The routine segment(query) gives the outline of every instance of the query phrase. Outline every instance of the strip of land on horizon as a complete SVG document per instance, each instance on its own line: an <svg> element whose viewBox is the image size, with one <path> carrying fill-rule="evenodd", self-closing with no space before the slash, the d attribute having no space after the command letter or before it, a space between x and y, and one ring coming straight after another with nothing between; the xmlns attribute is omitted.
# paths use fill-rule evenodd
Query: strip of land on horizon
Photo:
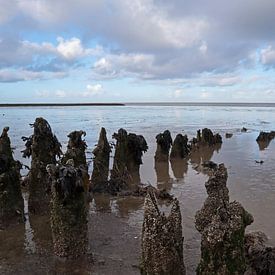
<svg viewBox="0 0 275 275"><path fill-rule="evenodd" d="M275 103L253 103L231 102L136 102L114 103L106 103L101 103L4 103L0 104L0 108L3 107L53 107L86 106L208 106L217 107L221 106L221 107L225 106L232 107L275 107Z"/></svg>

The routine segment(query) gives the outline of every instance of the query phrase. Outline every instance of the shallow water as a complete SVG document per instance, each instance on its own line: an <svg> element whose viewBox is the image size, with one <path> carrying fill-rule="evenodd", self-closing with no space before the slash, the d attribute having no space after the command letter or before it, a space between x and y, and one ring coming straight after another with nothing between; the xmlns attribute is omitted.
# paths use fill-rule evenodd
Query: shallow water
<svg viewBox="0 0 275 275"><path fill-rule="evenodd" d="M180 200L183 222L185 264L187 268L187 274L194 274L200 252L200 236L194 226L194 216L196 211L200 209L206 197L204 184L208 177L194 169L201 160L211 159L216 162L224 162L229 172L228 186L231 200L237 200L254 216L255 222L246 230L262 230L269 236L271 245L275 245L275 168L275 140L264 150L260 150L255 140L260 130L275 130L275 108L268 107L192 106L123 106L119 107L88 107L0 108L0 127L9 126L15 158L28 165L30 160L22 159L20 151L25 147L20 136L28 136L33 132L29 125L39 116L46 118L63 146L65 152L68 132L82 129L87 132L86 140L88 145L87 157L90 161L92 156L91 152L97 141L100 127L105 127L110 140L113 133L123 126L127 131L145 135L150 150L145 153L140 171L141 181L166 188ZM139 274L138 267L140 251L140 239L143 214L143 198L111 198L105 195L98 195L90 205L89 220L89 238L94 264L89 264L85 258L74 262L63 262L52 256L51 235L47 217L28 217L26 223L0 232L0 273L23 274ZM203 155L194 155L188 160L175 164L169 164L168 170L164 167L154 167L155 135L169 128L173 136L184 131L190 138L196 134L196 129L207 127L222 134L224 142L220 149L204 151ZM233 137L227 140L223 137L226 132L233 132ZM246 133L239 132L242 126L250 130ZM264 160L263 164L257 164L254 160ZM93 169L91 164L89 170Z"/></svg>

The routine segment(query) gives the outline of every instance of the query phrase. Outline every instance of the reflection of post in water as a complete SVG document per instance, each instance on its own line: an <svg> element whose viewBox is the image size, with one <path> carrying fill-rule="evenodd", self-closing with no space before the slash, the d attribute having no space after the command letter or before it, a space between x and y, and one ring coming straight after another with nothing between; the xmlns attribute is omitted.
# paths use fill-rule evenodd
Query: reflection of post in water
<svg viewBox="0 0 275 275"><path fill-rule="evenodd" d="M191 162L199 165L204 162L207 161L211 160L215 151L218 153L221 147L221 144L215 144L217 145L208 146L206 145L200 146L194 150L191 151L190 158Z"/></svg>
<svg viewBox="0 0 275 275"><path fill-rule="evenodd" d="M165 190L170 190L172 186L171 177L170 179L169 170L169 163L170 162L166 161L161 162L155 161L155 169L157 177L157 181L158 187L161 187L167 189Z"/></svg>
<svg viewBox="0 0 275 275"><path fill-rule="evenodd" d="M168 163L170 149L172 144L172 140L171 135L169 130L167 130L162 133L158 134L156 137L157 147L154 158L155 160L155 169L157 177L157 180L158 186L162 184L165 189L171 189L172 185L170 181L169 170L169 161Z"/></svg>
<svg viewBox="0 0 275 275"><path fill-rule="evenodd" d="M97 211L111 212L111 203L110 196L109 194L99 193L95 193L93 199L94 197L94 201L96 210Z"/></svg>
<svg viewBox="0 0 275 275"><path fill-rule="evenodd" d="M262 130L256 140L258 144L260 150L263 150L267 148L272 140L275 138L275 131L267 132L263 132Z"/></svg>
<svg viewBox="0 0 275 275"><path fill-rule="evenodd" d="M54 259L54 263L52 267L52 270L50 270L49 274L58 274L62 275L71 274L93 274L92 269L93 271L93 265L92 261L88 257L84 255L77 259L66 258L56 257Z"/></svg>
<svg viewBox="0 0 275 275"><path fill-rule="evenodd" d="M123 217L128 217L130 213L138 210L141 209L144 203L144 198L142 197L134 197L130 196L128 197L127 197L119 199L116 200L117 207L122 218Z"/></svg>
<svg viewBox="0 0 275 275"><path fill-rule="evenodd" d="M29 217L28 208L28 204L29 194L25 192L23 192L22 195L23 195L24 203L25 225L25 240L24 245L26 252L32 254L36 252L36 245L34 239L34 235L33 230L31 226Z"/></svg>
<svg viewBox="0 0 275 275"><path fill-rule="evenodd" d="M129 172L129 181L130 181L132 185L137 186L141 183L140 172L139 170L135 170L137 171L133 171Z"/></svg>
<svg viewBox="0 0 275 275"><path fill-rule="evenodd" d="M170 159L172 170L176 179L180 179L184 177L184 173L187 173L188 166L186 157L189 155L190 149L188 144L188 140L187 135L178 134L173 142L170 157Z"/></svg>
<svg viewBox="0 0 275 275"><path fill-rule="evenodd" d="M188 168L188 160L186 159L171 159L170 162L171 162L171 166L174 176L177 180L182 179L187 172Z"/></svg>
<svg viewBox="0 0 275 275"><path fill-rule="evenodd" d="M270 142L271 141L264 141L262 142L257 142L259 147L259 150L262 151L264 150L269 146Z"/></svg>

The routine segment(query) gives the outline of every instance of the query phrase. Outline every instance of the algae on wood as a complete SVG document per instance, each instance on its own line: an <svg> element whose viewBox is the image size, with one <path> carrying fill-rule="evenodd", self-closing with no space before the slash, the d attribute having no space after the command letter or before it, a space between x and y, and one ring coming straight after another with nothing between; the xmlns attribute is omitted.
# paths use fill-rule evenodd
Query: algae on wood
<svg viewBox="0 0 275 275"><path fill-rule="evenodd" d="M169 274L185 274L185 268L183 258L183 247L182 224L181 213L179 203L177 199L172 200L170 216L165 216L165 214L160 212L154 193L150 192L149 191L145 199L144 208L144 218L142 232L142 248L141 269L141 273L150 275Z"/></svg>
<svg viewBox="0 0 275 275"><path fill-rule="evenodd" d="M29 211L36 214L48 212L49 206L49 187L48 176L46 170L46 166L49 164L56 164L57 157L59 158L62 153L61 150L61 145L53 133L49 124L45 119L40 117L41 118L36 118L35 123L30 125L34 130L33 134L29 137L21 137L26 142L25 145L26 149L22 152L24 157L31 157L31 169L28 175L29 189Z"/></svg>
<svg viewBox="0 0 275 275"><path fill-rule="evenodd" d="M8 135L9 128L5 127L2 132L0 139L0 228L5 227L12 223L20 222L24 222L24 203L20 187L20 174L21 164L19 161L15 161L12 154L11 144L10 139Z"/></svg>
<svg viewBox="0 0 275 275"><path fill-rule="evenodd" d="M244 274L246 267L244 248L244 244L245 228L253 222L253 217L243 208L241 204L235 201L233 202L229 202L229 192L226 186L227 176L227 170L223 164L220 164L217 168L212 171L212 174L209 179L205 184L208 196L201 210L197 211L195 219L195 224L197 229L201 234L201 260L197 270L197 274L219 274L223 275L228 274Z"/></svg>
<svg viewBox="0 0 275 275"><path fill-rule="evenodd" d="M85 185L84 181L85 177L85 170L81 170L80 168L76 168L71 165L72 161L68 160L66 165L48 165L47 170L49 174L51 185L51 193L52 193L50 206L50 216L53 240L54 248L54 252L57 256L77 258L82 255L86 254L88 242L87 235L88 228L87 225L87 206L85 194Z"/></svg>
<svg viewBox="0 0 275 275"><path fill-rule="evenodd" d="M92 190L95 191L104 191L106 190L108 185L109 165L111 148L107 139L106 132L105 128L101 128L100 134L97 146L96 147L93 151L94 156L93 163L93 169L91 178L92 186Z"/></svg>

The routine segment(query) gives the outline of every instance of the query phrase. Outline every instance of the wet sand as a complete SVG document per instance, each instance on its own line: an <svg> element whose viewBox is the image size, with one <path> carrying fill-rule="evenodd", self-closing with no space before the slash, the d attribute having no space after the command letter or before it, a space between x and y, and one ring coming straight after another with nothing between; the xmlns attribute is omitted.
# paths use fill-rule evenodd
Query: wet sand
<svg viewBox="0 0 275 275"><path fill-rule="evenodd" d="M80 120L74 117L76 110L68 111L61 109L54 109L55 119L50 108L42 112L64 146L67 139L66 134L71 130L82 129L87 131L87 142L89 146L87 156L91 157L90 153L97 140L99 126L105 126L109 136L120 127L124 127L129 131L144 135L149 145L149 150L144 156L140 174L142 182L166 188L179 199L182 213L184 241L184 257L187 274L194 274L200 256L200 236L194 226L194 220L195 212L200 209L206 197L204 184L208 176L197 167L201 161L210 159L216 162L224 162L228 170L229 177L227 185L230 191L231 201L237 200L253 215L255 220L248 230L260 230L265 232L269 237L270 244L275 245L275 221L274 216L275 206L274 202L275 194L275 140L265 150L261 150L255 140L260 130L275 130L274 113L270 114L270 109L259 113L257 109L219 110L218 114L211 109L199 110L195 108L191 109L167 109L166 117L160 109L150 110L146 108L136 109L127 109L126 113L116 115L114 109L95 113L86 109ZM92 254L86 259L81 259L74 262L64 262L53 256L51 242L51 234L47 217L30 217L29 223L0 232L0 274L74 274L139 274L138 266L140 254L140 241L143 216L143 199L131 197L123 198L116 198L105 195L97 195L90 205L89 218L89 243ZM199 154L194 154L186 161L171 164L167 167L155 167L153 158L156 147L155 142L155 135L168 128L172 133L173 137L184 129L186 134L190 137L195 135L195 130L207 126L217 132L221 132L224 141L221 147L213 150L205 150ZM0 126L11 124L11 140L16 147L15 152L15 157L21 160L19 152L23 144L20 140L20 135L29 135L28 123L34 122L35 112L29 113L23 119L11 120L17 116L9 110ZM233 137L229 139L224 138L225 132L233 132ZM244 126L250 130L246 133L241 133L240 129ZM264 160L263 164L256 163L255 160ZM187 119L193 115L193 121Z"/></svg>

